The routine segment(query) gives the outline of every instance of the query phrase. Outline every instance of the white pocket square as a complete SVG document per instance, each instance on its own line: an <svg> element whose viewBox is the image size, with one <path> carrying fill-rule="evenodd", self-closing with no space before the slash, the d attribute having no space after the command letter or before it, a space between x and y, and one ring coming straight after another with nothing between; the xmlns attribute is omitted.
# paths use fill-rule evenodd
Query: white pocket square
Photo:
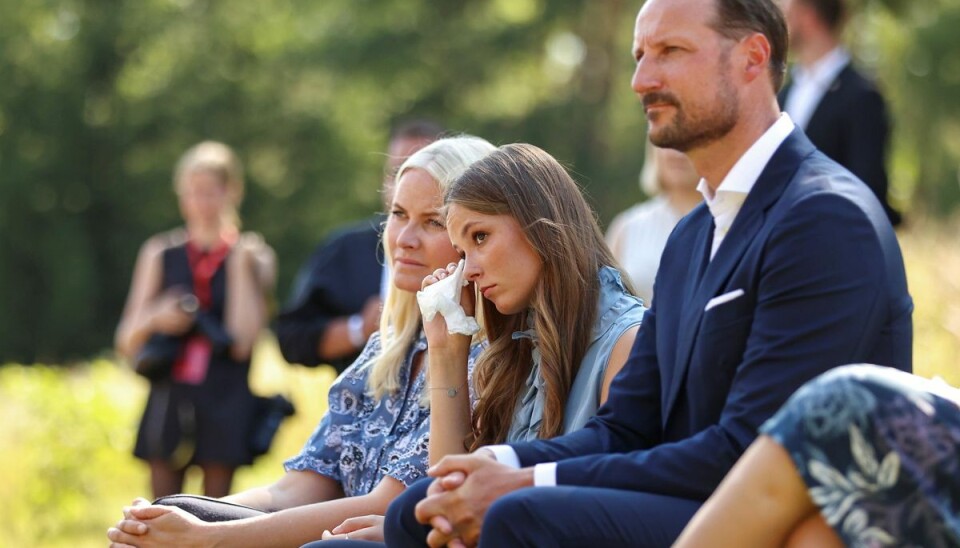
<svg viewBox="0 0 960 548"><path fill-rule="evenodd" d="M709 299L704 309L704 312L708 311L715 307L733 300L740 297L745 293L743 289L737 289Z"/></svg>

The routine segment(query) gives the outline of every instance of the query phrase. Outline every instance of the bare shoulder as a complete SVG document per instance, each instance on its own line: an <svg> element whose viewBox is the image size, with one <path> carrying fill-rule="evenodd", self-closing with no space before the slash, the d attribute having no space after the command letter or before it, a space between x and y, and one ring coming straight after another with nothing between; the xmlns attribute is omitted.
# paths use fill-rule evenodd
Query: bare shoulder
<svg viewBox="0 0 960 548"><path fill-rule="evenodd" d="M624 331L617 340L610 354L604 376L603 383L601 387L601 402L605 402L608 394L609 387L613 379L624 367L629 357L640 327L639 325L634 325Z"/></svg>
<svg viewBox="0 0 960 548"><path fill-rule="evenodd" d="M260 233L249 231L241 234L238 243L239 247L256 258L259 263L263 265L269 265L275 263L275 253L272 247L268 244Z"/></svg>
<svg viewBox="0 0 960 548"><path fill-rule="evenodd" d="M157 258L166 250L186 243L187 239L186 229L178 228L157 234L149 238L142 246L140 250L140 260L146 259L152 260Z"/></svg>

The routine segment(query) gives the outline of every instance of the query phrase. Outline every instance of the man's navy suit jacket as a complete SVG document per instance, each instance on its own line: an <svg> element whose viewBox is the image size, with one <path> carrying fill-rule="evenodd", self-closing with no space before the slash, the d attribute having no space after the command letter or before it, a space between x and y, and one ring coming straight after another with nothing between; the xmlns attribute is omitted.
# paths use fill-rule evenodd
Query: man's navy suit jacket
<svg viewBox="0 0 960 548"><path fill-rule="evenodd" d="M513 445L523 466L557 461L557 484L626 489L705 501L757 434L758 427L774 413L800 385L832 367L848 363L867 362L893 366L904 371L912 371L912 300L908 295L901 252L888 219L872 192L849 172L816 150L799 128L783 142L764 169L711 262L709 258L714 227L710 211L702 204L679 223L666 244L655 283L655 298L645 317L628 361L611 385L608 400L584 429L562 437ZM743 295L705 311L709 299L742 289Z"/></svg>

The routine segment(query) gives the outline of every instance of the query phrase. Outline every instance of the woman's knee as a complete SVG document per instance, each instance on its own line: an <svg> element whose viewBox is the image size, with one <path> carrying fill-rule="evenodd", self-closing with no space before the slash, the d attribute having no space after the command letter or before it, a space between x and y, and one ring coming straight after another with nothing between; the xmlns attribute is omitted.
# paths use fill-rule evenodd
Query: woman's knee
<svg viewBox="0 0 960 548"><path fill-rule="evenodd" d="M840 548L844 546L843 542L833 529L830 527L819 513L815 513L804 520L791 532L785 544L785 548Z"/></svg>

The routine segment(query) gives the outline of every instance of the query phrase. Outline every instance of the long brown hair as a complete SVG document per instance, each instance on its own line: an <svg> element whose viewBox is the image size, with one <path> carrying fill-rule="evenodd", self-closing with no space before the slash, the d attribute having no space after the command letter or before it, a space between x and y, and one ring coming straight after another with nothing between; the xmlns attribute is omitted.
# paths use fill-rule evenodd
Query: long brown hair
<svg viewBox="0 0 960 548"><path fill-rule="evenodd" d="M454 204L483 214L512 216L518 221L528 241L543 260L542 277L531 302L541 358L541 370L545 383L544 415L539 438L551 438L563 432L563 408L591 338L599 292L598 270L603 266L618 266L605 243L594 212L587 203L579 187L560 164L543 150L528 144L504 145L467 169L445 192L445 205ZM528 339L512 340L512 332L526 329L526 314L502 315L488 300L480 299L489 346L480 356L475 366L474 375L479 400L472 417L472 433L466 444L470 450L481 446L505 441L521 394L531 370L533 343Z"/></svg>

